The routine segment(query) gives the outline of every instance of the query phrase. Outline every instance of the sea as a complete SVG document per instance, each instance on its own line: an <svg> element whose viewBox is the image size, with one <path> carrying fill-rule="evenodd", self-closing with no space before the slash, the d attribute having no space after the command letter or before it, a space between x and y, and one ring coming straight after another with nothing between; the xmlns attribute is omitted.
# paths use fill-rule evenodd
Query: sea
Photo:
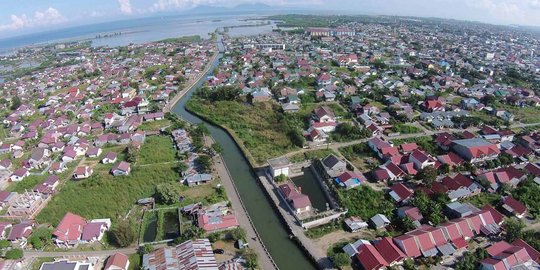
<svg viewBox="0 0 540 270"><path fill-rule="evenodd" d="M261 20L255 20L269 14L251 13L253 14L219 14L197 15L176 15L142 18L80 26L72 27L27 35L0 39L0 55L8 55L23 47L75 41L92 41L92 46L106 46L113 47L150 42L175 37L198 35L202 38L208 38L212 32L219 28L237 26L230 29L229 35L234 36L251 35L270 32L276 27L274 23L258 26L246 26L261 24ZM119 35L112 35L115 33L122 33ZM111 35L106 37L103 35Z"/></svg>

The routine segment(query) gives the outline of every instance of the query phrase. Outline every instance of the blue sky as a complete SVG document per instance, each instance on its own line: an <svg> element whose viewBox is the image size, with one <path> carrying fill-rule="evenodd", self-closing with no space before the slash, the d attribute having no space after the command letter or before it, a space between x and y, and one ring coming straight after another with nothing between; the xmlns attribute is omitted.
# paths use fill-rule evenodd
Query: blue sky
<svg viewBox="0 0 540 270"><path fill-rule="evenodd" d="M181 11L199 5L232 6L243 3L260 2L275 6L288 7L305 7L323 10L336 10L345 9L349 12L375 14L425 16L470 20L501 24L519 24L540 26L540 0L263 0L259 1L249 0L92 0L88 1L64 0L0 0L0 38L51 29L91 23L145 16L151 16L160 12Z"/></svg>

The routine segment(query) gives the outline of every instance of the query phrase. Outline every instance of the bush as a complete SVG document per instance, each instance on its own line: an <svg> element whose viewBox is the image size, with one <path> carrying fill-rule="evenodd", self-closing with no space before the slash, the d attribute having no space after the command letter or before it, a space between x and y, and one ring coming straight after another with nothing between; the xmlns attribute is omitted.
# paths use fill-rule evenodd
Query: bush
<svg viewBox="0 0 540 270"><path fill-rule="evenodd" d="M344 253L335 253L331 258L332 262L338 267L342 267L350 265L352 262L352 261L348 254Z"/></svg>
<svg viewBox="0 0 540 270"><path fill-rule="evenodd" d="M155 196L156 200L160 203L169 205L177 202L179 197L179 188L177 183L163 183L158 185L157 185L155 189Z"/></svg>
<svg viewBox="0 0 540 270"><path fill-rule="evenodd" d="M246 236L246 233L244 229L240 228L236 228L230 232L231 236L231 237L234 241L241 240L245 240Z"/></svg>
<svg viewBox="0 0 540 270"><path fill-rule="evenodd" d="M120 221L110 232L110 238L113 243L119 247L127 247L132 244L135 240L136 239L136 235L129 222L125 221Z"/></svg>
<svg viewBox="0 0 540 270"><path fill-rule="evenodd" d="M24 254L23 255L23 250L15 248L7 251L4 256L7 259L18 259L23 258Z"/></svg>

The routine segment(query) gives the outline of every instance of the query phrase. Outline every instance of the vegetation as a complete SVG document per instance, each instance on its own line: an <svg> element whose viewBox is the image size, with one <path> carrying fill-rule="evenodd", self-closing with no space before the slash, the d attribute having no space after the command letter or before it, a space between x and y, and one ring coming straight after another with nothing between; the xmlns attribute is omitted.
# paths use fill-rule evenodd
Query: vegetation
<svg viewBox="0 0 540 270"><path fill-rule="evenodd" d="M540 194L540 185L536 184L533 180L529 179L522 183L515 189L511 193L514 198L526 205L528 209L530 214L536 218L540 218L540 200L538 200L538 194Z"/></svg>
<svg viewBox="0 0 540 270"><path fill-rule="evenodd" d="M229 101L209 102L205 100L195 99L191 99L187 105L188 109L197 113L216 124L229 128L249 152L249 153L257 163L262 163L273 157L280 156L291 150L297 148L291 139L290 134L291 128L287 124L286 116L278 110L277 105L268 103L256 103L250 106L234 101Z"/></svg>
<svg viewBox="0 0 540 270"><path fill-rule="evenodd" d="M213 166L213 162L212 158L207 155L200 155L196 160L196 162L199 167L203 172L207 173L211 172Z"/></svg>
<svg viewBox="0 0 540 270"><path fill-rule="evenodd" d="M350 265L352 262L351 258L348 254L344 253L336 253L331 257L330 257L333 263L338 267L342 267Z"/></svg>
<svg viewBox="0 0 540 270"><path fill-rule="evenodd" d="M134 231L128 221L120 221L110 230L109 235L110 239L112 243L119 247L127 247L131 245L135 240L136 239L136 235Z"/></svg>
<svg viewBox="0 0 540 270"><path fill-rule="evenodd" d="M338 199L341 205L348 209L348 215L353 216L358 216L365 220L367 220L377 214L383 214L390 218L393 214L394 205L389 200L385 199L385 194L381 191L376 191L368 186L363 185L358 188L346 190L338 190Z"/></svg>
<svg viewBox="0 0 540 270"><path fill-rule="evenodd" d="M425 185L429 187L435 182L438 175L438 173L436 169L431 166L428 166L418 172L417 178L421 180Z"/></svg>
<svg viewBox="0 0 540 270"><path fill-rule="evenodd" d="M45 180L45 177L41 175L31 175L26 177L22 180L23 181L13 183L7 187L7 191L22 193L28 190L28 191L33 190L34 187L38 184Z"/></svg>
<svg viewBox="0 0 540 270"><path fill-rule="evenodd" d="M512 218L506 218L506 219L503 226L506 232L505 239L508 242L512 242L516 240L521 238L523 234L523 230L525 227L525 225L521 220Z"/></svg>
<svg viewBox="0 0 540 270"><path fill-rule="evenodd" d="M371 150L366 143L357 144L341 148L339 150L345 158L355 165L358 169L364 171L368 171L380 165L380 163L376 156Z"/></svg>
<svg viewBox="0 0 540 270"><path fill-rule="evenodd" d="M422 137L418 137L403 139L396 139L391 141L395 144L393 145L400 145L406 143L416 143L420 148L424 150L428 153L434 155L438 155L445 154L437 145L430 136L420 136Z"/></svg>
<svg viewBox="0 0 540 270"><path fill-rule="evenodd" d="M166 136L148 136L145 141L141 148L138 159L138 165L147 164L152 164L168 162L176 160L176 153L172 145L171 139Z"/></svg>
<svg viewBox="0 0 540 270"><path fill-rule="evenodd" d="M179 195L179 187L177 183L171 182L168 182L157 185L155 189L155 195L154 195L158 203L168 205L173 204L178 201Z"/></svg>
<svg viewBox="0 0 540 270"><path fill-rule="evenodd" d="M481 248L477 248L474 252L470 251L468 251L464 254L463 258L457 261L455 265L455 269L458 270L469 270L478 269L482 260L488 257L486 250Z"/></svg>
<svg viewBox="0 0 540 270"><path fill-rule="evenodd" d="M40 213L37 217L38 223L48 223L54 226L63 216L68 211L78 214L88 219L109 217L114 221L118 218L124 215L131 205L141 198L152 196L155 192L155 186L161 183L172 182L177 183L178 177L174 164L161 164L157 165L147 166L143 168L133 168L129 176L120 178L115 178L109 174L108 169L105 165L99 165L94 170L94 175L87 179L80 181L69 181L63 186L62 191L55 196Z"/></svg>
<svg viewBox="0 0 540 270"><path fill-rule="evenodd" d="M30 237L28 242L32 245L33 248L37 249L41 249L48 244L52 243L51 238L52 240L52 229L45 227L39 227L33 231L31 236Z"/></svg>
<svg viewBox="0 0 540 270"><path fill-rule="evenodd" d="M12 260L19 259L23 258L24 254L22 249L14 248L9 250L4 254L4 258Z"/></svg>
<svg viewBox="0 0 540 270"><path fill-rule="evenodd" d="M447 199L444 194L440 194L434 198L430 198L423 192L418 192L411 202L411 205L417 207L422 214L425 220L429 222L435 226L441 223L445 220L445 216L443 214L444 205L447 203Z"/></svg>
<svg viewBox="0 0 540 270"><path fill-rule="evenodd" d="M335 231L342 229L342 227L341 222L335 221L325 225L313 228L310 229L305 232L305 235L310 238L318 238L328 234Z"/></svg>
<svg viewBox="0 0 540 270"><path fill-rule="evenodd" d="M406 124L396 124L392 127L392 131L401 133L402 134L410 134L417 133L421 132L421 129L415 126L410 125Z"/></svg>
<svg viewBox="0 0 540 270"><path fill-rule="evenodd" d="M366 138L370 137L371 133L368 129L364 128L359 127L361 126L354 125L348 122L346 122L337 126L335 131L332 135L333 140L340 142L347 141L357 140Z"/></svg>

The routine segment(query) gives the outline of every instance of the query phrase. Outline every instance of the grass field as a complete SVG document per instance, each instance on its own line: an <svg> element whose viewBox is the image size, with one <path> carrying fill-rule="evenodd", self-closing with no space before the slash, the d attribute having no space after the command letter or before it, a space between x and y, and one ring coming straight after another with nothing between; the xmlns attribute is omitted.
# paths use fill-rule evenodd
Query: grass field
<svg viewBox="0 0 540 270"><path fill-rule="evenodd" d="M134 165L129 176L121 177L113 177L109 172L113 164L103 164L92 161L88 161L94 165L94 173L90 178L77 181L67 181L60 191L40 213L37 217L38 222L56 225L65 213L69 211L88 219L99 218L110 218L114 221L124 216L130 207L139 199L153 195L157 184L168 182L178 182L179 176L175 168L176 164L157 164L141 167ZM160 163L176 161L171 140L167 137L157 136L155 137L148 137L140 152L140 160L146 163Z"/></svg>
<svg viewBox="0 0 540 270"><path fill-rule="evenodd" d="M138 127L138 130L147 131L158 131L162 128L170 125L171 123L169 120L165 119L163 120L153 121L147 122L143 122L141 126Z"/></svg>
<svg viewBox="0 0 540 270"><path fill-rule="evenodd" d="M142 146L139 156L137 160L137 165L162 163L176 160L176 154L172 144L171 138L167 136L148 136L145 142Z"/></svg>
<svg viewBox="0 0 540 270"><path fill-rule="evenodd" d="M189 109L198 113L209 119L217 124L230 128L238 137L253 157L256 162L261 163L272 157L280 156L299 147L294 146L287 135L287 131L284 124L284 116L275 107L276 105L268 103L257 103L252 106L233 101L223 101L211 103L204 102L200 100L191 100L188 104Z"/></svg>
<svg viewBox="0 0 540 270"><path fill-rule="evenodd" d="M360 144L344 147L339 149L343 156L348 160L358 169L363 172L367 172L371 170L371 169L380 165L380 162L374 153L369 148L366 143L362 143L364 144Z"/></svg>

